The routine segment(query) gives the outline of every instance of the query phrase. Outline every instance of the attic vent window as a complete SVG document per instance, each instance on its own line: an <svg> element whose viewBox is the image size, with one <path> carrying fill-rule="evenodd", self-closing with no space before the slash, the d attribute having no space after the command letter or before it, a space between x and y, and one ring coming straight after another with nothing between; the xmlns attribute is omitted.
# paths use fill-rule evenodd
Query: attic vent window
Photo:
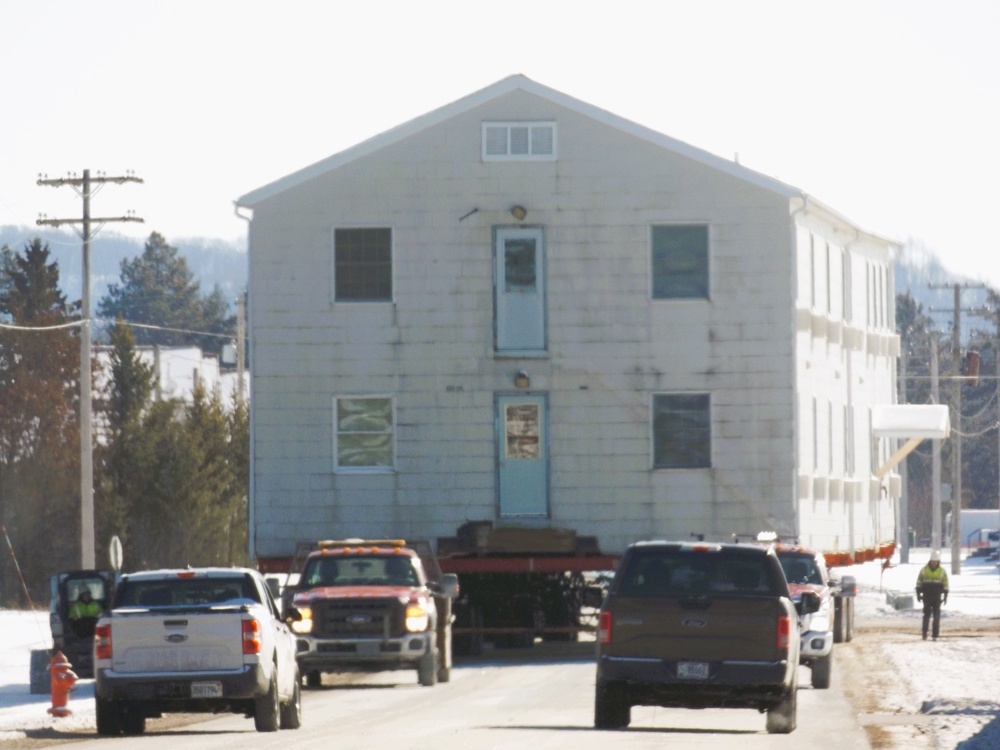
<svg viewBox="0 0 1000 750"><path fill-rule="evenodd" d="M482 139L482 157L484 161L513 161L528 160L551 161L556 159L555 133L556 127L554 122L489 122L483 124Z"/></svg>

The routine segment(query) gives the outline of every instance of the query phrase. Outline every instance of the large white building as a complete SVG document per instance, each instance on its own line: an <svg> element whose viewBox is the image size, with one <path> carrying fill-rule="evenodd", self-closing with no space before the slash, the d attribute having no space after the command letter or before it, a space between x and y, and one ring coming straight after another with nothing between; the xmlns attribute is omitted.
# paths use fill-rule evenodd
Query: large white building
<svg viewBox="0 0 1000 750"><path fill-rule="evenodd" d="M136 346L136 353L140 361L152 369L155 383L154 399L173 399L192 402L195 386L201 386L210 397L217 396L228 411L233 407L234 396L249 397L249 373L239 373L235 370L220 367L219 355L205 353L201 348L192 346ZM94 347L94 355L99 367L96 385L99 394L107 389L110 377L110 346ZM243 390L238 386L241 374L244 379Z"/></svg>
<svg viewBox="0 0 1000 750"><path fill-rule="evenodd" d="M252 552L261 558L289 556L298 540L338 536L445 536L467 520L556 526L598 537L603 551L616 552L636 538L725 538L769 528L830 552L869 549L894 538L898 475L879 482L873 475L889 451L871 439L870 407L895 401L896 337L891 264L897 244L863 230L804 192L519 76L513 76L243 196L237 204L251 210L249 295L252 384Z"/></svg>

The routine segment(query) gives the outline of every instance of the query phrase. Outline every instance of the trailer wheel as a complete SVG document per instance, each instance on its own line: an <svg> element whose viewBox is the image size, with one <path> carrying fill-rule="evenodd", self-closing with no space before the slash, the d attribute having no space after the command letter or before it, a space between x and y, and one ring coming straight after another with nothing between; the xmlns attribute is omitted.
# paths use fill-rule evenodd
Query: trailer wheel
<svg viewBox="0 0 1000 750"><path fill-rule="evenodd" d="M848 596L845 600L844 634L846 642L850 642L853 638L854 618L854 599Z"/></svg>
<svg viewBox="0 0 1000 750"><path fill-rule="evenodd" d="M452 649L453 655L470 656L479 656L483 654L484 639L481 632L452 635ZM467 605L456 609L455 619L453 627L465 627L478 630L482 628L482 614L480 609L472 605Z"/></svg>

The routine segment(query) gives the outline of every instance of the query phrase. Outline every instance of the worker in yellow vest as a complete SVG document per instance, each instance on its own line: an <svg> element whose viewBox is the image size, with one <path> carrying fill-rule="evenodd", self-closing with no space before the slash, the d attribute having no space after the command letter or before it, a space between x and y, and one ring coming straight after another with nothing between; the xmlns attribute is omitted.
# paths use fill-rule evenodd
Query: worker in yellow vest
<svg viewBox="0 0 1000 750"><path fill-rule="evenodd" d="M69 616L71 620L77 620L83 618L96 618L102 613L102 606L98 602L93 600L90 590L85 588L80 594L78 599L69 607Z"/></svg>
<svg viewBox="0 0 1000 750"><path fill-rule="evenodd" d="M939 550L933 550L929 562L919 572L916 584L916 594L918 602L923 601L922 638L927 639L929 622L933 619L932 637L935 641L939 635L940 611L942 603L947 603L949 586L947 574L940 563L941 555Z"/></svg>

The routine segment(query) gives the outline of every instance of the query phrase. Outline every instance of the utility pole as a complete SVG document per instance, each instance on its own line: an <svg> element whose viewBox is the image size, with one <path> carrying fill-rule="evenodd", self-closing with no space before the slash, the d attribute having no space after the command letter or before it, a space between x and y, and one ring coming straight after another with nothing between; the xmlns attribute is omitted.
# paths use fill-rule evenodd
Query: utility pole
<svg viewBox="0 0 1000 750"><path fill-rule="evenodd" d="M933 551L941 548L941 440L935 438L932 442L932 514L931 547ZM934 404L940 403L939 391L938 362L938 348L936 335L931 334L931 359L930 363L931 375L931 399Z"/></svg>
<svg viewBox="0 0 1000 750"><path fill-rule="evenodd" d="M961 524L962 484L962 387L964 379L961 375L961 293L963 289L983 289L986 285L956 284L949 285L931 285L931 288L952 287L954 296L952 340L952 347L954 390L954 427L952 507L951 512L951 564L952 574L957 575L961 573Z"/></svg>
<svg viewBox="0 0 1000 750"><path fill-rule="evenodd" d="M90 198L106 183L144 182L130 173L116 177L109 177L101 173L92 178L89 170L84 169L82 178L72 175L63 178L49 179L39 174L37 185L59 187L67 185L73 188L82 199L83 205L82 219L51 219L40 215L36 225L58 227L65 224L71 224L83 240L80 351L80 446L81 468L81 568L92 569L96 567L95 543L95 521L93 493L91 362L90 277L90 257L91 225L96 222L98 231L107 222L143 222L132 214L124 216L95 218L90 216Z"/></svg>
<svg viewBox="0 0 1000 750"><path fill-rule="evenodd" d="M897 539L901 539L900 556L900 564L909 564L909 553L910 549L909 536L909 499L908 462L904 461L900 464L900 468L902 496L903 500L900 504L899 521L899 528L897 532ZM907 388L908 350L904 342L900 358L900 387L900 403L904 404L908 403Z"/></svg>
<svg viewBox="0 0 1000 750"><path fill-rule="evenodd" d="M953 497L951 517L951 571L954 576L961 572L961 508L963 492L962 480L962 381L959 377L955 382L954 394L955 402L955 438L953 454ZM954 312L952 338L953 370L954 377L960 376L961 354L960 322L961 310L961 290L959 284L954 284Z"/></svg>
<svg viewBox="0 0 1000 750"><path fill-rule="evenodd" d="M241 401L244 397L244 369L246 327L245 312L245 296L242 292L236 301L237 309L237 328L236 351L236 360L238 384L238 394Z"/></svg>

